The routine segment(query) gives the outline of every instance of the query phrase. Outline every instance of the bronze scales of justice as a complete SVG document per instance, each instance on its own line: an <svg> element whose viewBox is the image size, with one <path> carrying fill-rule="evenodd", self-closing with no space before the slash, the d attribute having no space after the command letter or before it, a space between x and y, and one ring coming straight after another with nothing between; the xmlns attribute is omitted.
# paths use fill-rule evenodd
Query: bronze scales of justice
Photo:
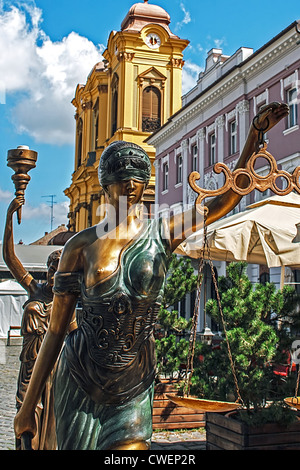
<svg viewBox="0 0 300 470"><path fill-rule="evenodd" d="M199 261L197 293L189 342L189 347L183 396L167 395L171 401L178 405L205 412L228 412L243 407L243 401L239 390L236 372L228 338L215 274L206 235L207 231L206 222L208 207L201 205L206 198L220 195L230 190L242 196L249 195L255 188L261 192L270 189L277 195L285 195L294 190L300 194L300 165L291 174L277 168L276 160L267 150L267 145L263 139L263 129L259 129L259 150L253 153L244 168L239 168L231 172L227 166L221 162L214 164L214 172L218 174L224 172L225 180L223 187L213 190L207 190L199 187L196 182L200 177L199 172L192 172L189 176L189 185L198 195L195 203L197 209L204 217L204 233L203 244ZM236 389L237 398L236 402L230 402L201 399L189 396L190 385L193 372L193 361L199 310L199 305L203 275L204 255L206 249L216 293L231 367ZM15 171L12 177L15 188L15 195L24 197L26 188L30 179L28 172L36 167L37 153L25 146L20 147L8 151L7 165ZM264 176L258 175L254 168L257 158L267 159L270 169L268 175ZM300 409L300 398L298 392L300 373L299 369L294 397L289 397L284 400L291 407ZM278 187L275 182L279 178L283 178L287 184L284 189ZM21 207L17 215L19 225L21 222Z"/></svg>
<svg viewBox="0 0 300 470"><path fill-rule="evenodd" d="M239 168L231 172L224 163L219 162L214 165L213 171L217 174L223 173L225 177L223 186L215 190L207 190L199 187L195 182L200 179L200 174L195 171L190 174L188 179L190 187L198 194L195 203L197 210L204 216L203 235L203 240L199 262L196 298L189 341L189 347L183 391L183 396L167 394L168 399L176 405L203 412L229 412L243 407L243 402L240 392L236 372L226 329L226 325L222 309L218 286L208 243L206 221L208 209L205 205L201 205L206 198L220 195L230 190L242 196L248 195L255 189L261 192L271 189L277 195L285 196L294 190L300 194L300 166L296 167L292 174L277 168L276 160L267 150L267 145L263 138L263 129L259 129L258 150L252 154L244 168ZM203 279L204 253L209 263L225 338L231 370L235 384L237 401L231 402L203 399L190 396L190 386L193 373L193 365L201 290ZM300 377L300 367L297 376L294 398L288 397L284 399L285 403L291 407L300 410L300 397L298 393ZM258 158L266 159L269 166L269 173L264 176L257 174L254 167ZM284 188L280 188L275 182L279 179L284 180L286 184Z"/></svg>

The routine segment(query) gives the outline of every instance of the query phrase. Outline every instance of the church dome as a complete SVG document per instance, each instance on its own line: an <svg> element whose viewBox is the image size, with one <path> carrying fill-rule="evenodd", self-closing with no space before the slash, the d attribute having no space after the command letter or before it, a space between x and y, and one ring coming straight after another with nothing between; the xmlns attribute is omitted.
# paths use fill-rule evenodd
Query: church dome
<svg viewBox="0 0 300 470"><path fill-rule="evenodd" d="M146 0L142 3L140 2L133 5L130 9L123 21L121 26L121 30L124 31L128 30L135 31L140 31L145 25L150 23L159 24L167 30L170 35L174 36L171 32L169 28L170 19L170 15L161 7L157 5L151 4Z"/></svg>

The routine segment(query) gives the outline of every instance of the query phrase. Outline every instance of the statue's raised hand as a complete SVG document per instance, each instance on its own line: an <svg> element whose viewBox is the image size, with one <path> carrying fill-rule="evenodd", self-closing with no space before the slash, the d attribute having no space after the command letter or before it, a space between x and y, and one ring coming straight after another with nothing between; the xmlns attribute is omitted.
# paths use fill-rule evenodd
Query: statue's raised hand
<svg viewBox="0 0 300 470"><path fill-rule="evenodd" d="M262 106L252 122L256 130L263 130L263 132L266 132L273 128L279 121L288 116L289 112L289 108L287 104L283 103L276 102L272 102L272 103Z"/></svg>
<svg viewBox="0 0 300 470"><path fill-rule="evenodd" d="M17 197L12 200L8 208L7 212L11 215L17 211L24 205L25 201L25 199L23 195Z"/></svg>

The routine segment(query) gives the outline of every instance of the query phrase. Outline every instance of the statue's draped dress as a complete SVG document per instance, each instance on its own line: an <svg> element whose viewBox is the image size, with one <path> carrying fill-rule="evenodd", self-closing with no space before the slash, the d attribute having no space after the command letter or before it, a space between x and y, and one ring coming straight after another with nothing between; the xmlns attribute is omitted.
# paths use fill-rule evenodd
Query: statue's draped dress
<svg viewBox="0 0 300 470"><path fill-rule="evenodd" d="M49 324L52 302L45 290L45 284L38 284L36 294L30 296L23 306L23 312L21 328L21 334L23 338L22 348L20 356L20 366L17 385L16 400L16 407L18 412L24 400L24 399L32 373L33 368ZM56 441L55 424L53 402L53 393L52 384L55 367L47 380L39 402L36 408L35 413L37 428L37 432L32 441L32 448L35 450L55 450L57 446ZM21 449L21 440L16 438L16 449Z"/></svg>
<svg viewBox="0 0 300 470"><path fill-rule="evenodd" d="M171 260L171 251L168 233L163 219L145 220L143 228L138 235L123 248L120 254L117 269L110 275L89 288L85 286L83 273L56 273L54 292L59 295L69 292L78 293L83 308L77 310L78 328L68 335L58 363L55 382L55 409L58 449L108 449L121 443L140 441L150 441L152 433L152 415L153 385L156 365L155 356L155 343L153 332L163 293L166 274Z"/></svg>

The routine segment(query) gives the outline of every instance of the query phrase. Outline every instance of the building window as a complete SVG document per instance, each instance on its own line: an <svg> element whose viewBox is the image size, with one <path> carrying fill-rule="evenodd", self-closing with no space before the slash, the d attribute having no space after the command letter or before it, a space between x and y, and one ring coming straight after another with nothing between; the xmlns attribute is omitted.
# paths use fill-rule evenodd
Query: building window
<svg viewBox="0 0 300 470"><path fill-rule="evenodd" d="M99 98L97 98L96 102L93 108L92 118L93 122L92 135L92 141L91 150L94 151L96 150L98 146L99 128Z"/></svg>
<svg viewBox="0 0 300 470"><path fill-rule="evenodd" d="M158 129L161 125L161 94L158 88L153 86L148 86L143 90L142 109L142 131L147 132L152 132Z"/></svg>
<svg viewBox="0 0 300 470"><path fill-rule="evenodd" d="M79 168L81 166L82 162L82 147L83 141L82 137L83 129L83 122L81 118L79 118L77 126L77 168Z"/></svg>
<svg viewBox="0 0 300 470"><path fill-rule="evenodd" d="M168 188L168 182L169 170L169 166L167 162L166 161L163 165L163 191L166 191Z"/></svg>
<svg viewBox="0 0 300 470"><path fill-rule="evenodd" d="M180 303L179 314L182 318L186 318L186 297L182 298L184 299L181 299Z"/></svg>
<svg viewBox="0 0 300 470"><path fill-rule="evenodd" d="M99 114L98 111L95 117L95 121L94 138L94 146L95 150L97 149L98 145L99 129Z"/></svg>
<svg viewBox="0 0 300 470"><path fill-rule="evenodd" d="M216 137L215 133L211 133L209 137L209 166L215 164L216 160Z"/></svg>
<svg viewBox="0 0 300 470"><path fill-rule="evenodd" d="M265 285L270 282L270 276L269 272L264 272L260 274L259 279L259 283Z"/></svg>
<svg viewBox="0 0 300 470"><path fill-rule="evenodd" d="M183 177L183 166L182 155L178 155L177 158L177 171L176 184L182 183Z"/></svg>
<svg viewBox="0 0 300 470"><path fill-rule="evenodd" d="M112 136L113 136L117 129L118 111L118 87L119 79L117 74L114 74L114 76L112 80L111 89L112 94L111 111L111 130Z"/></svg>
<svg viewBox="0 0 300 470"><path fill-rule="evenodd" d="M237 129L236 122L235 120L230 123L230 155L231 155L237 152Z"/></svg>
<svg viewBox="0 0 300 470"><path fill-rule="evenodd" d="M197 145L194 145L192 148L192 171L198 171L198 150Z"/></svg>
<svg viewBox="0 0 300 470"><path fill-rule="evenodd" d="M294 286L296 291L299 296L300 292L300 270L293 270L292 273L293 271L294 278L295 286Z"/></svg>
<svg viewBox="0 0 300 470"><path fill-rule="evenodd" d="M288 90L287 91L287 102L289 107L288 126L289 128L295 126L297 123L298 118L297 113L297 90L296 88L292 88Z"/></svg>

